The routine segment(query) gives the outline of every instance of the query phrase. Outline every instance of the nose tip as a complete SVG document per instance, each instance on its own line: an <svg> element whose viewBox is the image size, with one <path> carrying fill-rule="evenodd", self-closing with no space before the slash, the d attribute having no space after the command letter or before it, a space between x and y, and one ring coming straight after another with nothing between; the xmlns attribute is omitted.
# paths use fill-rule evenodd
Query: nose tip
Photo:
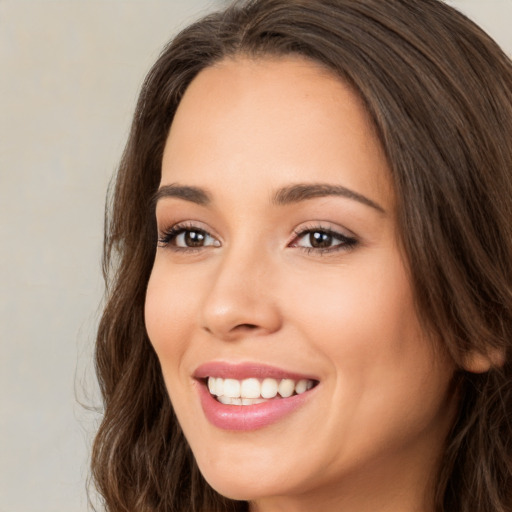
<svg viewBox="0 0 512 512"><path fill-rule="evenodd" d="M220 339L227 340L234 340L241 338L267 335L272 333L279 329L280 325L280 320L273 304L260 297L256 301L256 297L252 297L253 300L244 302L233 296L222 299L223 307L219 304L221 300L217 293L216 299L210 302L204 313L203 320L203 329L210 334ZM220 307L215 307L214 301ZM225 303L229 300L229 304Z"/></svg>
<svg viewBox="0 0 512 512"><path fill-rule="evenodd" d="M218 273L209 292L206 297L203 305L201 323L204 330L217 338L225 340L234 340L242 338L267 335L273 333L281 327L281 318L273 288L270 284L271 277L268 272L258 272L253 269L249 273L247 268L241 268L240 261L238 258L238 264L230 264L228 261Z"/></svg>

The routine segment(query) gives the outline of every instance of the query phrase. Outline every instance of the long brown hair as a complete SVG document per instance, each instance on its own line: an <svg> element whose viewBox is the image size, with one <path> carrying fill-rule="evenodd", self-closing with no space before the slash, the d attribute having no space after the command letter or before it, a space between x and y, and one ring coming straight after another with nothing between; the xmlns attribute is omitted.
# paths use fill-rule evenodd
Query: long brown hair
<svg viewBox="0 0 512 512"><path fill-rule="evenodd" d="M447 440L444 457L435 487L437 512L510 512L512 505L512 381L510 352L512 341L512 64L492 39L461 14L438 0L253 0L238 3L187 28L165 48L142 87L129 138L118 172L112 202L107 209L104 268L107 285L107 302L97 336L96 365L105 407L103 420L95 440L92 461L93 477L109 512L247 511L248 503L227 500L211 489L201 476L169 402L159 365L146 333L143 313L146 288L155 253L157 236L151 199L159 185L162 153L174 113L187 86L202 69L230 56L243 54L253 57L298 54L324 65L357 90L371 116L387 156L398 201L398 227L409 266L419 314L427 330L443 342L460 369L457 375L460 397L459 415ZM463 371L464 357L472 350L486 355L493 350L505 355L505 362L480 375Z"/></svg>

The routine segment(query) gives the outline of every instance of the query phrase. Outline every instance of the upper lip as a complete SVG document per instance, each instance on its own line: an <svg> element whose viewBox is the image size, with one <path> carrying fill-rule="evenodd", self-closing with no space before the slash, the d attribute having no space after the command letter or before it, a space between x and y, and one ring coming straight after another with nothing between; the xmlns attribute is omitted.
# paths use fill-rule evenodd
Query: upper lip
<svg viewBox="0 0 512 512"><path fill-rule="evenodd" d="M318 378L310 375L287 370L270 365L253 362L233 363L222 361L212 361L200 365L193 373L194 378L199 379L205 379L208 377L230 378L240 380L248 378L261 378L288 379L299 380L304 379L318 381Z"/></svg>

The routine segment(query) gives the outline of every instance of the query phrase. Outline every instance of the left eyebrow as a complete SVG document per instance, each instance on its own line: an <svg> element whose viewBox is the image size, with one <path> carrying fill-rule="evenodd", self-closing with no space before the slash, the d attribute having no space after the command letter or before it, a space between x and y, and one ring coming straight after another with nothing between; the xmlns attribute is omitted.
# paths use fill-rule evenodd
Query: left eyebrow
<svg viewBox="0 0 512 512"><path fill-rule="evenodd" d="M207 192L201 188L197 187L174 184L166 185L160 187L152 198L152 204L155 205L161 198L177 198L205 206L211 202L211 198Z"/></svg>
<svg viewBox="0 0 512 512"><path fill-rule="evenodd" d="M340 196L357 201L382 213L386 213L383 207L367 197L340 185L336 185L320 183L314 184L296 184L281 188L274 195L271 202L276 205L286 205L303 201L315 198L331 196Z"/></svg>

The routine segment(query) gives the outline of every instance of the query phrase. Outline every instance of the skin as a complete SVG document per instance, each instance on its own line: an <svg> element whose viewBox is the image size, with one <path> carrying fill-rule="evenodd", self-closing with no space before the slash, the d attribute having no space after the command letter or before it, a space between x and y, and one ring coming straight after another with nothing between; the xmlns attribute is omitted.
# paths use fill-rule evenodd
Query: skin
<svg viewBox="0 0 512 512"><path fill-rule="evenodd" d="M187 248L183 236L160 242L148 287L145 314L149 337L160 360L169 396L204 477L219 493L235 499L249 500L253 511L430 512L431 483L454 412L455 400L451 385L454 368L444 351L423 333L418 320L406 264L400 249L395 216L395 203L387 161L373 127L358 97L348 86L316 64L297 57L252 60L240 57L222 62L201 72L187 89L170 130L163 157L161 185L199 186L211 197L207 205L176 197L160 197L155 212L161 239L169 228L184 221L186 230L208 232L203 247ZM272 425L249 432L224 431L210 424L202 411L193 372L201 364L211 361L257 362L316 377L319 381L314 399ZM374 203L333 194L279 205L272 200L277 190L300 183L342 186ZM333 237L329 252L311 247L307 230L330 230L357 241L350 246Z"/></svg>

